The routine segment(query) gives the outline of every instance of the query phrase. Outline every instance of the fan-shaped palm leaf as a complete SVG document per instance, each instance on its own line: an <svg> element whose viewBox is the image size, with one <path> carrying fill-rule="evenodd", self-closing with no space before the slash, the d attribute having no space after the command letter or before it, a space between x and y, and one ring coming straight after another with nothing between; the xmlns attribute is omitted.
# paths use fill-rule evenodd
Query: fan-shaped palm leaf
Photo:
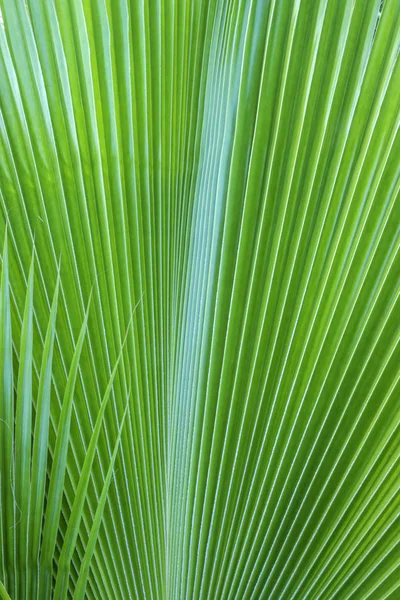
<svg viewBox="0 0 400 600"><path fill-rule="evenodd" d="M2 375L1 581L11 598L57 597L238 600L247 599L396 599L400 593L399 451L400 277L399 234L400 212L400 9L399 0L53 0L0 0L4 29L0 27L0 231L9 230L9 258L3 256L3 282L11 279L12 303L2 285L0 366ZM61 470L50 476L46 446ZM32 547L24 547L24 530L32 531ZM57 285L60 296L51 309L51 297ZM40 539L43 509L49 516ZM28 278L34 242L36 259Z"/></svg>

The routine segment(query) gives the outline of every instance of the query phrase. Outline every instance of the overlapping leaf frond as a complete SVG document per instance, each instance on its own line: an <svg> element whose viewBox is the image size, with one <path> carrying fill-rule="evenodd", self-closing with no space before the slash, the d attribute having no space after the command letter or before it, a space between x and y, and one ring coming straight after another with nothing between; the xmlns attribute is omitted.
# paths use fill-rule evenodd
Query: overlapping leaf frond
<svg viewBox="0 0 400 600"><path fill-rule="evenodd" d="M29 273L28 286L22 323L16 393L13 384L13 347L8 256L7 241L3 253L0 312L1 349L0 360L0 381L2 393L0 420L2 430L1 443L2 460L1 467L2 508L1 520L2 574L12 598L49 598L53 587L53 563L60 524L68 451L70 443L70 428L74 393L81 354L87 329L87 313L80 332L67 378L51 463L49 467L49 429L51 425L51 393L53 358L59 285L57 281L44 343L42 360L40 368L37 395L33 393L32 378L35 365L32 354L34 314L33 304L34 288L34 262L32 261ZM58 564L54 596L60 599L67 598L70 566L86 503L86 494L105 412L118 365L117 361L98 414L76 490ZM94 520L89 540L95 543L98 531L97 522L101 519L120 441L119 434ZM83 598L88 574L82 568L78 580ZM34 427L32 432L32 415L35 409ZM83 564L90 559L85 555Z"/></svg>
<svg viewBox="0 0 400 600"><path fill-rule="evenodd" d="M1 470L2 554L0 580L11 597L189 599L395 599L400 593L400 499L399 494L400 392L400 201L400 4L396 0L87 0L0 0L4 29L0 28L0 232L8 232L9 257L3 253L1 333L3 441ZM7 298L9 271L13 301Z"/></svg>

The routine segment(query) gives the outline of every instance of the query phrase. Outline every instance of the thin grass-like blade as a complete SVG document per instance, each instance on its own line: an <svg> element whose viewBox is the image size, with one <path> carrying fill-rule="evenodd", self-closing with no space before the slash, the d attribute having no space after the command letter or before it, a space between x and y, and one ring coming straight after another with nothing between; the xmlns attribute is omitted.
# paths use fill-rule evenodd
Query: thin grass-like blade
<svg viewBox="0 0 400 600"><path fill-rule="evenodd" d="M79 367L79 362L87 330L89 310L89 305L87 310L77 342L75 351L71 365L65 391L53 458L46 508L40 559L40 574L39 597L45 598L49 597L51 588L52 570L52 563L59 525L61 505L63 497L65 472L67 467L67 454L70 441L70 426L75 385Z"/></svg>
<svg viewBox="0 0 400 600"><path fill-rule="evenodd" d="M28 575L29 555L29 530L30 508L31 474L32 442L32 414L33 410L32 397L32 361L33 339L33 304L34 282L34 252L29 273L27 291L22 325L19 358L15 426L15 498L17 517L16 529L17 535L18 583L20 597L29 594L29 579Z"/></svg>
<svg viewBox="0 0 400 600"><path fill-rule="evenodd" d="M4 579L12 597L16 592L16 575L15 571L16 565L16 541L15 536L16 532L15 523L16 515L15 500L14 441L14 397L13 374L13 358L9 280L8 243L8 238L6 233L4 243L2 257L2 267L0 289L0 386L1 393L0 410L0 434L1 450L0 454L1 468L0 478L1 484L1 512L0 516L2 523L2 544L1 549L2 562L1 566Z"/></svg>
<svg viewBox="0 0 400 600"><path fill-rule="evenodd" d="M109 401L114 381L122 355L122 351L114 368L110 380L103 398L90 441L78 484L75 499L71 511L66 532L64 538L62 549L58 562L57 576L54 590L55 596L61 600L67 597L70 569L70 565L76 545L76 540L79 533L83 511L93 463L98 447L98 442L101 429L103 425L105 411Z"/></svg>
<svg viewBox="0 0 400 600"><path fill-rule="evenodd" d="M86 549L80 568L79 577L76 586L74 597L79 600L83 600L85 596L87 581L92 557L95 549L100 528L102 521L104 509L107 499L108 491L112 480L115 461L119 448L123 428L128 409L128 406L122 418L116 444L112 455L102 491L98 504Z"/></svg>
<svg viewBox="0 0 400 600"><path fill-rule="evenodd" d="M36 406L32 459L31 482L29 548L30 565L32 584L29 593L32 598L36 598L39 562L40 545L43 522L43 515L49 446L48 442L53 359L53 354L58 303L59 281L57 281L46 334L39 380L38 396Z"/></svg>
<svg viewBox="0 0 400 600"><path fill-rule="evenodd" d="M11 600L11 598L8 594L1 581L0 582L0 598L3 600Z"/></svg>

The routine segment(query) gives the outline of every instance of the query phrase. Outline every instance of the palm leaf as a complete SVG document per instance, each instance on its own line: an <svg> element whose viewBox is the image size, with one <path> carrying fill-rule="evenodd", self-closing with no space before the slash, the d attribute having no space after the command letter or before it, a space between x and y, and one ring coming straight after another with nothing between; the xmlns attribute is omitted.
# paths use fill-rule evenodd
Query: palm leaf
<svg viewBox="0 0 400 600"><path fill-rule="evenodd" d="M202 599L312 598L395 599L400 592L399 466L400 316L400 163L400 9L398 0L187 0L144 2L136 0L0 0L4 28L0 28L0 230L9 236L4 245L0 308L1 430L1 580L11 598L52 597ZM31 554L24 544L24 531L31 532ZM30 271L33 241L36 261Z"/></svg>
<svg viewBox="0 0 400 600"><path fill-rule="evenodd" d="M73 357L64 394L47 490L46 502L44 504L49 447L49 424L51 397L52 364L58 299L59 279L57 282L44 346L36 404L33 399L32 374L35 365L32 359L34 263L32 259L30 270L21 332L18 380L15 405L15 426L12 418L2 420L3 431L2 442L5 457L10 456L10 463L3 462L1 474L2 503L5 507L1 530L2 536L3 572L12 597L31 598L52 597L52 573L55 548L60 526L60 519L64 490L64 482L70 438L70 424L74 392L82 349L87 329L87 310ZM80 530L86 502L85 494L91 477L91 471L107 404L119 363L115 366L97 417L95 427L89 443L87 455L77 485L77 493L62 543L57 582L62 580L62 573L68 570L77 536ZM8 274L8 253L6 244L3 254L0 324L4 335L2 347L9 350L2 352L2 409L6 418L13 405L13 389L9 387L12 368L9 285ZM101 496L102 500L97 509L91 531L96 531L100 505L103 510L122 431L122 422ZM67 587L62 593L61 586L56 586L55 592L59 598L66 597ZM31 424L34 405L35 410L33 446ZM8 598L4 586L0 590L2 597ZM69 561L65 565L65 556L69 556ZM95 533L91 533L91 539L95 539ZM11 551L6 552L8 544Z"/></svg>

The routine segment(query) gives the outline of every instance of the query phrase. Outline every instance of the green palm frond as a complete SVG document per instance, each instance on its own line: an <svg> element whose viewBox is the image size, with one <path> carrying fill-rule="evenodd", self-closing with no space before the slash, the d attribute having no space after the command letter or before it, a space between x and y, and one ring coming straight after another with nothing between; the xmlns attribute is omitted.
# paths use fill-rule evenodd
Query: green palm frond
<svg viewBox="0 0 400 600"><path fill-rule="evenodd" d="M12 386L13 360L7 239L4 250L1 285L0 328L2 333L1 356L1 386L2 392L1 415L2 434L1 438L2 458L1 474L2 492L2 508L1 537L3 577L7 580L8 588L12 598L46 598L51 596L55 548L59 532L70 432L72 406L81 353L87 330L87 314L83 324L73 357L63 398L49 477L47 496L45 501L46 478L49 448L49 431L51 412L51 386L59 281L57 282L44 344L37 398L34 399L32 384L33 358L32 354L33 336L34 259L31 264L22 325L16 398ZM99 411L78 483L58 563L55 598L67 598L69 566L84 511L86 494L106 408L118 366L117 361ZM94 542L97 538L97 522L102 516L107 492L120 440L119 434L97 509L90 537ZM32 437L32 412L35 405L34 433Z"/></svg>
<svg viewBox="0 0 400 600"><path fill-rule="evenodd" d="M0 314L1 526L0 595L14 599L49 598L204 600L312 599L395 600L400 595L400 254L400 1L394 0L2 0L0 35L0 235L4 237Z"/></svg>

